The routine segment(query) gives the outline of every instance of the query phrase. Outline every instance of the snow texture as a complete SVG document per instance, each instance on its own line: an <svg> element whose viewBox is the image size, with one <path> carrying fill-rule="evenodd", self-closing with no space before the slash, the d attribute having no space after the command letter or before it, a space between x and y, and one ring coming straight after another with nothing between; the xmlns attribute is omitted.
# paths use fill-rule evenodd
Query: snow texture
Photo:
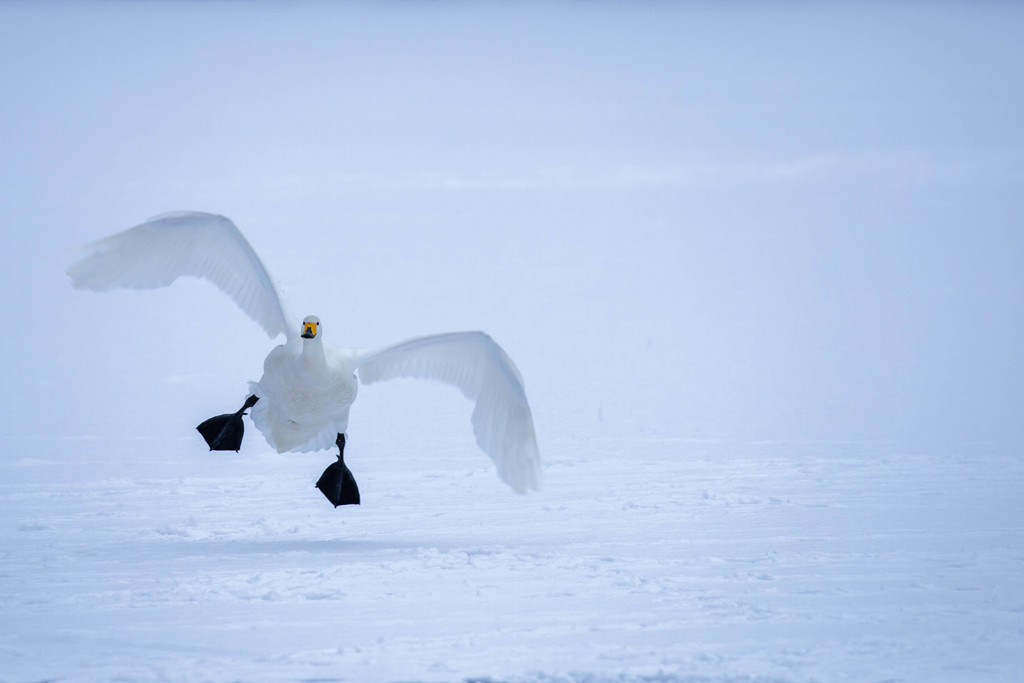
<svg viewBox="0 0 1024 683"><path fill-rule="evenodd" d="M868 681L1016 681L1024 667L1024 358L1024 79L1024 8L1012 3L221 3L53 3L0 3L0 192L5 226L0 264L0 388L0 681L475 681L491 683L616 683ZM193 426L238 407L274 342L225 295L191 277L154 291L76 291L64 271L77 247L176 208L231 216L270 268L285 299L320 317L335 344L363 349L450 330L482 330L501 343L525 380L544 469L543 490L520 497L495 477L467 422L473 405L455 388L401 378L364 387L351 412L345 461L358 479L363 505L334 509L313 486L331 453L277 454L250 425L240 453L209 453Z"/></svg>

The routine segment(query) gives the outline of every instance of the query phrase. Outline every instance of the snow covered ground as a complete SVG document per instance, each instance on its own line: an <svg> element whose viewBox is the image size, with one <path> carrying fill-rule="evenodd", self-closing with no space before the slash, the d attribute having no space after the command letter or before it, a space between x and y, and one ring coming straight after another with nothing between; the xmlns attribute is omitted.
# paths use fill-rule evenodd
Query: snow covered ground
<svg viewBox="0 0 1024 683"><path fill-rule="evenodd" d="M0 354L0 681L450 681L602 683L697 681L1016 681L1024 667L1024 268L1024 44L1024 9L1012 4L817 3L289 4L201 3L0 3L0 201L5 249L0 254ZM183 281L164 291L93 294L71 290L63 270L77 246L174 208L228 214L252 241L299 315L317 313L334 344L370 347L429 332L482 328L504 346L525 376L546 472L543 492L519 497L501 484L470 434L468 405L454 389L409 380L365 387L353 409L346 459L360 484L363 506L334 510L312 486L331 454L275 454L251 426L240 454L209 454L193 425L238 406L273 342L209 284Z"/></svg>

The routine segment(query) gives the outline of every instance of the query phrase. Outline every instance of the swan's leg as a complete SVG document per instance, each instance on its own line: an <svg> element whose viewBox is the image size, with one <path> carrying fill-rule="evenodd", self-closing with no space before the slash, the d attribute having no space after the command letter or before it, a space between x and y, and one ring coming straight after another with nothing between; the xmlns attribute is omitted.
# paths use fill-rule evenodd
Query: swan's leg
<svg viewBox="0 0 1024 683"><path fill-rule="evenodd" d="M250 395L240 409L232 414L225 414L211 418L198 425L197 429L207 443L211 450L225 451L230 450L239 451L244 433L244 425L241 417L247 413L243 412L252 407L259 399L256 395Z"/></svg>
<svg viewBox="0 0 1024 683"><path fill-rule="evenodd" d="M360 504L360 497L358 487L354 478L344 462L344 449L347 437L342 433L338 433L336 444L339 448L338 460L326 468L316 485L330 502L336 507L351 504Z"/></svg>

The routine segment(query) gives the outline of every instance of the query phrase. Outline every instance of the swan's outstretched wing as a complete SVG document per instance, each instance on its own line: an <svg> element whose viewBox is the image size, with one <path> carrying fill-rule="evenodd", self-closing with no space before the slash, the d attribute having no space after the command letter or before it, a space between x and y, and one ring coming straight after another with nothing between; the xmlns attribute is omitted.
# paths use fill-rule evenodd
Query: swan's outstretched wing
<svg viewBox="0 0 1024 683"><path fill-rule="evenodd" d="M471 419L477 443L494 461L500 478L520 493L539 488L541 469L534 427L521 376L510 358L489 336L481 332L462 332L416 338L390 347L360 354L358 361L360 379L364 384L399 377L410 377L439 380L457 387L476 404Z"/></svg>
<svg viewBox="0 0 1024 683"><path fill-rule="evenodd" d="M228 218L213 214L194 212L176 212L158 216L128 230L87 245L91 252L65 269L75 288L104 291L116 288L150 289L166 286L181 276L192 276L207 279L232 298L239 307L262 326L272 338L284 332L289 338L298 334L298 327L287 312L266 269L246 239Z"/></svg>

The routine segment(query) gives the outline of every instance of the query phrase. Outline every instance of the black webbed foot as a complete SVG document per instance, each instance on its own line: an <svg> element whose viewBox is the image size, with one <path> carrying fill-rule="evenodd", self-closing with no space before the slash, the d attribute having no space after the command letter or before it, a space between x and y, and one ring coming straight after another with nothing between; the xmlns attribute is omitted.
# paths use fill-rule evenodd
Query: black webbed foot
<svg viewBox="0 0 1024 683"><path fill-rule="evenodd" d="M335 507L352 504L360 504L360 499L358 487L354 478L345 464L340 460L327 467L318 481L315 485Z"/></svg>
<svg viewBox="0 0 1024 683"><path fill-rule="evenodd" d="M236 414L226 414L210 418L196 427L207 443L211 451L226 451L233 450L237 452L240 448L244 433L244 425L240 415Z"/></svg>
<svg viewBox="0 0 1024 683"><path fill-rule="evenodd" d="M246 414L244 411L252 407L260 399L256 396L252 395L247 398L241 409L234 413L221 415L211 418L198 425L196 429L200 432L210 449L220 451L239 450L244 434L244 427L242 416Z"/></svg>
<svg viewBox="0 0 1024 683"><path fill-rule="evenodd" d="M351 504L360 504L360 497L358 487L352 474L343 461L344 453L345 438L344 434L339 434L336 443L339 448L338 460L327 467L315 485L335 507Z"/></svg>

